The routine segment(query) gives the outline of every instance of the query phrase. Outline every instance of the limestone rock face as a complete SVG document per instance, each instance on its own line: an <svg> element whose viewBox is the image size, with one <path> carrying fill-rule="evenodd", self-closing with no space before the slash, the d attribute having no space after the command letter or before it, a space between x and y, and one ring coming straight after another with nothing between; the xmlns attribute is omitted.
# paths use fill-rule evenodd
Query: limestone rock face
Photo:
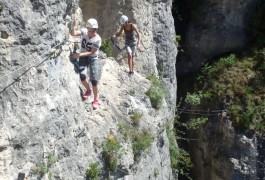
<svg viewBox="0 0 265 180"><path fill-rule="evenodd" d="M191 134L191 138L193 139L193 143L189 145L192 150L191 155L194 160L194 164L196 167L193 172L196 179L202 180L205 179L214 179L218 180L225 179L264 179L264 150L261 148L264 148L264 137L263 139L254 135L249 132L248 134L244 134L236 131L232 126L231 121L212 118L211 118L207 124L204 127L199 129Z"/></svg>
<svg viewBox="0 0 265 180"><path fill-rule="evenodd" d="M248 40L248 36L246 30L249 24L254 8L262 0L237 1L239 0L211 0L209 1L200 1L191 11L190 19L188 23L184 42L183 44L184 52L179 54L178 61L176 65L178 75L185 75L199 70L205 62L209 61L215 57L238 50L242 49Z"/></svg>
<svg viewBox="0 0 265 180"><path fill-rule="evenodd" d="M140 48L137 52L136 59L135 69L143 74L149 75L152 73L157 74L157 73L161 74L166 86L168 93L166 100L172 110L174 110L176 99L170 94L176 94L176 76L175 65L177 50L174 41L175 31L173 18L171 12L172 4L172 0L161 1L157 0L150 0L146 1L138 0L128 0L124 1L116 0L109 1L95 0L88 1L80 0L80 8L82 9L84 21L92 17L98 17L99 27L98 31L104 39L111 37L120 27L120 21L119 23L120 16L124 14L128 17L130 21L136 25L141 35ZM113 56L119 60L120 64L127 66L127 56L125 51L118 54L114 49Z"/></svg>
<svg viewBox="0 0 265 180"><path fill-rule="evenodd" d="M183 51L178 53L178 60L176 64L176 69L177 75L182 76L182 80L186 81L187 74L195 72L205 63L210 61L215 57L242 49L248 40L247 28L252 16L253 11L257 5L265 2L260 0L240 1L232 1L223 0L219 1L213 0L208 1L200 1L194 9L188 9L192 12L187 27L186 37L184 38ZM264 147L264 135L261 137L251 134L251 131L246 133L236 131L231 124L229 118L222 121L219 118L209 117L209 120L204 127L191 133L191 139L190 147L191 153L195 167L193 172L194 178L199 180L210 179L264 179L265 175L264 169L265 165L264 159L265 155L264 150L260 150Z"/></svg>
<svg viewBox="0 0 265 180"><path fill-rule="evenodd" d="M113 134L122 145L122 153L118 161L118 170L112 176L116 179L174 179L171 171L167 136L165 130L165 123L174 118L176 83L174 61L177 52L171 38L161 42L164 48L158 50L160 34L164 34L170 36L174 35L173 27L158 33L156 27L172 25L173 21L170 13L171 1L149 1L134 5L135 1L112 1L112 4L89 1L88 7L96 8L90 11L105 14L104 21L109 23L102 27L99 32L104 38L112 25L116 23L116 19L107 16L108 12L115 12L117 19L120 15L119 9L129 13L135 18L143 37L142 48L137 59L137 72L132 76L128 76L127 68L117 63L115 59L106 57L104 53L100 52L101 76L99 85L100 89L100 108L93 112L91 104L93 96L86 101L82 101L80 94L85 91L69 60L69 47L73 48L73 41L80 40L69 36L69 28L74 15L80 18L79 22L80 26L82 21L82 12L79 8L78 1L68 1L44 0L11 2L7 0L2 0L3 9L0 13L1 22L0 27L1 36L0 45L0 137L0 179L16 179L19 173L23 173L30 179L47 179L51 178L68 180L77 179L84 179L88 167L91 163L99 162L99 166L102 171L101 178L106 177L102 154L103 146L109 134ZM136 112L141 112L142 116L139 125L136 129L145 129L153 135L154 140L149 148L136 161L133 153L131 140L124 137L120 131L120 124L132 125L131 116ZM150 72L157 73L163 69L157 69L158 64L163 60L166 70L163 79L169 92L168 97L164 100L162 109L158 110L153 109L149 99L145 94L151 84L145 77L145 73ZM166 49L171 49L170 59L166 57ZM51 155L55 157L56 161L51 164ZM153 25L156 20L160 20L160 24ZM146 5L147 11L139 6ZM159 14L153 12L159 8ZM131 9L124 9L129 4ZM117 7L117 9L110 9L110 7ZM142 19L137 18L141 14ZM145 66L151 67L146 70ZM150 29L146 27L147 22ZM148 61L150 66L146 65ZM44 167L48 167L45 171Z"/></svg>

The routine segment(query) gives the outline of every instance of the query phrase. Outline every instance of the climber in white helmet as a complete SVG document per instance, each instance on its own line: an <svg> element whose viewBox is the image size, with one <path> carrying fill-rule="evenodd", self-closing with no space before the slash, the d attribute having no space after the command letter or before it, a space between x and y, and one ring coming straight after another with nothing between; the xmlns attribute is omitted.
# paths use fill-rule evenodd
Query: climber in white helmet
<svg viewBox="0 0 265 180"><path fill-rule="evenodd" d="M92 18L87 20L87 28L83 28L79 30L76 30L76 24L74 19L73 25L71 31L71 35L74 36L81 36L81 49L80 53L74 53L72 58L74 59L78 59L79 57L79 61L80 69L84 69L80 72L80 78L82 83L86 89L86 91L83 95L83 99L86 100L90 96L92 91L93 91L94 97L94 101L92 102L93 108L93 109L97 109L99 104L98 100L99 100L98 82L99 80L99 62L98 57L99 49L101 45L101 37L97 34L98 24L97 20ZM90 80L92 85L92 89L91 89L87 80L87 71L89 67L90 76Z"/></svg>
<svg viewBox="0 0 265 180"><path fill-rule="evenodd" d="M136 48L139 48L140 44L140 34L136 26L130 22L127 16L123 15L120 18L120 23L121 25L119 31L115 33L116 34L112 37L118 37L122 34L123 30L125 34L125 44L127 52L128 57L129 73L129 74L133 74L134 72L134 68ZM137 41L135 37L135 36L135 32L137 36Z"/></svg>

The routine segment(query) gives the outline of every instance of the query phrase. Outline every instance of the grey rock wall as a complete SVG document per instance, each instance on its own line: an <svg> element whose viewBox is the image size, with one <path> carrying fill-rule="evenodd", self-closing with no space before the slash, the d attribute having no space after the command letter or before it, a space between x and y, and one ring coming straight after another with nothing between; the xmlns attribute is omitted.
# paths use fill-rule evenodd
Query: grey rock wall
<svg viewBox="0 0 265 180"><path fill-rule="evenodd" d="M240 51L246 44L248 41L247 27L251 19L251 16L255 7L261 0L238 1L238 0L211 0L207 1L199 1L196 6L190 9L190 16L185 37L184 36L183 48L184 52L180 54L180 56L176 65L177 70L177 74L182 76L199 70L205 63L210 61L214 58L222 55L236 51Z"/></svg>
<svg viewBox="0 0 265 180"><path fill-rule="evenodd" d="M114 134L121 143L123 148L123 153L118 162L119 166L117 172L110 177L116 179L173 179L170 163L168 147L168 141L164 127L166 122L174 118L174 111L176 85L174 73L174 61L176 53L174 48L171 58L168 62L167 74L165 80L170 95L163 103L163 109L154 111L148 98L145 93L150 86L150 82L146 80L144 72L158 72L156 67L157 61L168 58L161 55L157 58L154 39L157 35L154 28L149 29L144 26L139 26L143 36L143 52L139 52L139 69L132 78L128 76L126 67L120 65L112 58L107 58L102 52L100 56L101 65L100 98L101 103L99 110L93 111L91 106L92 96L88 101L82 102L80 95L84 89L68 58L69 52L69 46L73 48L73 41L78 41L78 38L69 37L69 28L73 17L78 16L80 27L82 23L82 13L78 7L78 1L41 0L35 1L26 0L18 2L13 2L2 0L3 10L0 15L1 22L0 27L1 36L0 43L0 123L0 179L17 179L19 173L24 173L28 179L46 179L50 178L67 180L78 179L84 179L86 170L91 163L99 162L100 168L104 170L104 161L102 157L102 148L109 134ZM139 110L143 115L138 129L147 129L155 136L152 144L136 163L134 159L131 141L124 138L119 130L119 123L131 124L131 115ZM137 24L148 23L152 27L153 6L152 2L139 2L147 5L148 12L133 6L133 1L118 1L110 4L106 3L89 1L87 5L88 12L99 12L106 15L103 20L111 24L102 25L100 20L102 38L106 37L113 21L111 17L107 17L111 7L126 11L122 9L129 4L133 19L141 11L144 16ZM39 171L43 163L47 164L51 153L59 159L48 168L43 177ZM161 11L166 8L165 16L169 15L171 1L159 2ZM143 68L146 62L150 62L150 69ZM168 17L169 21L161 22L172 24L172 17ZM121 13L117 10L115 18L119 17ZM106 177L103 171L100 178ZM167 33L174 33L171 28ZM172 74L171 81L167 80Z"/></svg>
<svg viewBox="0 0 265 180"><path fill-rule="evenodd" d="M216 57L227 53L239 51L245 46L249 38L247 32L248 23L252 20L251 16L255 7L259 4L265 3L259 0L241 1L228 1L224 0L220 1L211 0L205 1L194 2L198 5L193 9L188 9L191 13L187 29L186 36L183 42L183 50L180 55L176 64L177 75L182 76L182 80L186 82L189 73L197 72L204 63L212 61ZM228 118L221 121L220 119L211 117L206 125L197 131L191 132L192 143L190 143L190 151L195 165L193 173L195 179L264 179L264 151L260 148L264 146L264 137L255 136L249 132L237 132L232 126Z"/></svg>
<svg viewBox="0 0 265 180"><path fill-rule="evenodd" d="M93 17L97 17L99 24L99 32L103 38L108 38L116 32L120 28L119 20L121 15L124 14L128 16L130 21L136 24L141 34L141 39L140 48L137 52L135 69L139 72L146 75L150 75L152 73L160 75L165 83L168 94L166 100L173 112L175 108L176 98L176 77L175 64L177 52L174 40L175 34L174 21L171 12L172 4L172 0L161 1L153 0L148 1L136 0L127 0L123 1L117 0L109 1L108 2L95 0L89 1L80 0L80 7L83 13L83 19L85 20ZM127 66L127 57L125 52L118 54L114 51L114 57L118 59L122 65Z"/></svg>
<svg viewBox="0 0 265 180"><path fill-rule="evenodd" d="M195 166L193 172L194 178L199 180L210 179L220 180L223 179L234 179L232 180L241 179L264 179L264 151L260 149L264 146L264 140L261 138L256 136L250 132L246 133L239 132L234 129L231 122L227 119L214 118L210 118L208 123L203 127L198 130L192 132L190 137L194 143L190 143L191 153L192 158Z"/></svg>

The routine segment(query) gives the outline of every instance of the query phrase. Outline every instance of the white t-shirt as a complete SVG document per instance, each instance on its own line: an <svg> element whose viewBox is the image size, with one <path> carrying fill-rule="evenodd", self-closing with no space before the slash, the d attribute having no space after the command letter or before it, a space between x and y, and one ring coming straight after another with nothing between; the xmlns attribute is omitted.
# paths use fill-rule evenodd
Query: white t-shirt
<svg viewBox="0 0 265 180"><path fill-rule="evenodd" d="M88 52L86 51L90 52L93 46L94 47L98 50L95 53L88 57L97 57L99 52L99 49L101 45L101 38L97 33L96 36L90 39L89 38L87 34L88 32L87 28L82 28L81 31L81 53L84 52Z"/></svg>

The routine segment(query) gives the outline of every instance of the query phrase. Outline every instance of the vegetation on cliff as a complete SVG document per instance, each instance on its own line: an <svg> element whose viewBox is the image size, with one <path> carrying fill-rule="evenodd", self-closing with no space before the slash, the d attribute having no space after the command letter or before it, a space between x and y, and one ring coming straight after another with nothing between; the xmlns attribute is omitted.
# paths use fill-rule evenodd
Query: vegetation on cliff
<svg viewBox="0 0 265 180"><path fill-rule="evenodd" d="M193 94L188 93L186 99L195 100L199 98L200 102L196 104L187 102L189 104L193 104L193 109L213 109L225 110L229 119L233 122L234 127L240 130L252 130L257 134L264 134L265 130L265 110L265 46L264 48L265 43L264 36L265 24L263 20L265 17L264 8L265 10L265 5L258 7L252 18L248 31L251 37L250 42L247 46L246 50L237 53L224 56L220 58L212 64L207 63L201 70L201 71L197 77L196 83Z"/></svg>

